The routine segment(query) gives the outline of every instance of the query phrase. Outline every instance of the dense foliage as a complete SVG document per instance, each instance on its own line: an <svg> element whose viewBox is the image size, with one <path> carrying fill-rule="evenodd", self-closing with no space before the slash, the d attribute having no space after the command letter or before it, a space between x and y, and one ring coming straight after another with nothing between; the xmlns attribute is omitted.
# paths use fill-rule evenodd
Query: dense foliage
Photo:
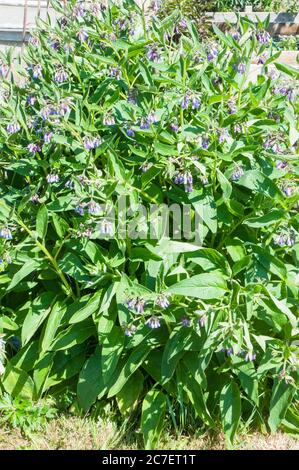
<svg viewBox="0 0 299 470"><path fill-rule="evenodd" d="M2 57L0 157L0 299L0 386L4 396L34 400L46 395L76 390L80 408L87 411L97 401L116 403L122 416L140 415L146 448L156 446L166 414L176 426L183 427L192 420L198 425L216 429L222 424L229 446L241 422L268 425L273 432L282 424L287 430L298 431L298 344L299 223L298 214L298 71L288 66L270 63L278 56L271 55L271 39L262 26L241 18L238 29L224 35L215 27L215 42L202 44L194 25L175 12L163 20L154 19L147 25L141 10L130 1L101 10L96 2L69 2L57 25L40 23L18 66L14 66L14 78L9 78L10 55ZM158 236L132 236L143 232L146 219L156 222L160 204L190 208L190 219L198 236L190 240L185 232L179 241L171 223L169 235L156 227ZM115 227L111 214L121 215L120 197L127 202L129 227ZM253 84L248 78L251 60L262 64L262 72ZM141 203L145 209L157 208L133 224Z"/></svg>

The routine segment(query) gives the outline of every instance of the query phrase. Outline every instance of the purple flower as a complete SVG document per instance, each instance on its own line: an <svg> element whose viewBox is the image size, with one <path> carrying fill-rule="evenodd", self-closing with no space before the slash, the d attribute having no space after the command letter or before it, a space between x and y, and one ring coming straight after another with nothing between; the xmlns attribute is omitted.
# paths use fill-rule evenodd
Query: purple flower
<svg viewBox="0 0 299 470"><path fill-rule="evenodd" d="M9 71L9 66L3 62L1 60L0 62L0 76L2 77L6 77Z"/></svg>
<svg viewBox="0 0 299 470"><path fill-rule="evenodd" d="M50 115L55 115L56 113L55 107L54 109L53 106L49 105L48 105L44 107L43 107L40 112L42 119L47 120Z"/></svg>
<svg viewBox="0 0 299 470"><path fill-rule="evenodd" d="M257 63L258 65L262 65L267 61L268 57L268 53L266 51L264 52L259 56L258 57Z"/></svg>
<svg viewBox="0 0 299 470"><path fill-rule="evenodd" d="M118 80L122 79L121 78L121 70L117 67L111 67L109 71L109 76L112 78L116 78Z"/></svg>
<svg viewBox="0 0 299 470"><path fill-rule="evenodd" d="M36 102L36 100L37 100L35 96L31 95L30 94L27 98L27 100L26 100L29 105L33 106Z"/></svg>
<svg viewBox="0 0 299 470"><path fill-rule="evenodd" d="M282 247L287 246L291 247L295 244L296 240L296 236L294 231L291 230L289 231L282 232L276 235L275 236L273 240L275 242L273 243Z"/></svg>
<svg viewBox="0 0 299 470"><path fill-rule="evenodd" d="M67 53L70 53L74 52L75 48L73 44L69 42L67 43L63 46L63 50Z"/></svg>
<svg viewBox="0 0 299 470"><path fill-rule="evenodd" d="M128 309L130 310L134 310L136 302L136 300L132 298L133 299L128 299L125 301L125 305L126 304Z"/></svg>
<svg viewBox="0 0 299 470"><path fill-rule="evenodd" d="M190 319L187 317L183 317L181 320L182 326L187 327L189 327L191 323Z"/></svg>
<svg viewBox="0 0 299 470"><path fill-rule="evenodd" d="M0 229L0 238L2 238L8 240L12 240L13 237L12 236L11 231L7 228L4 228Z"/></svg>
<svg viewBox="0 0 299 470"><path fill-rule="evenodd" d="M84 146L87 150L91 150L97 148L101 143L101 139L98 137L86 137L88 136L84 137Z"/></svg>
<svg viewBox="0 0 299 470"><path fill-rule="evenodd" d="M170 124L170 127L173 132L177 132L179 129L179 125L175 122L174 122Z"/></svg>
<svg viewBox="0 0 299 470"><path fill-rule="evenodd" d="M42 66L39 64L32 66L32 70L33 78L38 78L42 77Z"/></svg>
<svg viewBox="0 0 299 470"><path fill-rule="evenodd" d="M135 131L133 129L129 128L126 130L127 135L130 137L134 137L135 135Z"/></svg>
<svg viewBox="0 0 299 470"><path fill-rule="evenodd" d="M192 99L191 104L193 110L198 109L200 107L201 101L198 97L194 96Z"/></svg>
<svg viewBox="0 0 299 470"><path fill-rule="evenodd" d="M15 122L8 124L6 129L7 131L7 133L11 135L16 133L20 131L20 129L21 129L19 124Z"/></svg>
<svg viewBox="0 0 299 470"><path fill-rule="evenodd" d="M153 124L158 122L158 119L155 113L154 112L150 112L147 118L147 122L150 124Z"/></svg>
<svg viewBox="0 0 299 470"><path fill-rule="evenodd" d="M38 195L39 194L34 194L36 195L32 195L31 200L31 201L33 204L37 204L40 203L40 199Z"/></svg>
<svg viewBox="0 0 299 470"><path fill-rule="evenodd" d="M137 93L135 89L130 89L128 93L128 102L131 104L135 105L137 102Z"/></svg>
<svg viewBox="0 0 299 470"><path fill-rule="evenodd" d="M86 13L85 5L83 3L79 2L74 6L73 11L73 15L78 18L82 18L85 17Z"/></svg>
<svg viewBox="0 0 299 470"><path fill-rule="evenodd" d="M175 184L184 184L184 173L182 172L180 172L176 174L173 179Z"/></svg>
<svg viewBox="0 0 299 470"><path fill-rule="evenodd" d="M141 119L140 124L140 129L142 130L149 129L150 127L150 123L146 120L145 119Z"/></svg>
<svg viewBox="0 0 299 470"><path fill-rule="evenodd" d="M142 298L137 298L135 304L134 308L135 310L138 314L142 314L144 311L145 302L144 301Z"/></svg>
<svg viewBox="0 0 299 470"><path fill-rule="evenodd" d="M54 132L46 132L44 135L44 141L47 145L48 144L50 143L52 139L54 134L52 133Z"/></svg>
<svg viewBox="0 0 299 470"><path fill-rule="evenodd" d="M294 182L285 182L282 187L282 190L287 197L291 197L295 191L296 189L293 183Z"/></svg>
<svg viewBox="0 0 299 470"><path fill-rule="evenodd" d="M159 0L153 0L151 3L150 8L156 13L158 12L161 6L161 1Z"/></svg>
<svg viewBox="0 0 299 470"><path fill-rule="evenodd" d="M73 103L73 99L72 97L68 97L64 99L60 102L59 109L59 111L60 115L64 116L66 114L70 111L70 107Z"/></svg>
<svg viewBox="0 0 299 470"><path fill-rule="evenodd" d="M41 148L39 144L31 143L27 146L27 148L32 154L36 154L36 153L41 151Z"/></svg>
<svg viewBox="0 0 299 470"><path fill-rule="evenodd" d="M210 138L207 136L203 136L202 139L201 145L203 149L208 149L208 148L210 144Z"/></svg>
<svg viewBox="0 0 299 470"><path fill-rule="evenodd" d="M240 61L236 67L236 71L240 74L244 74L246 70L246 64L241 62Z"/></svg>
<svg viewBox="0 0 299 470"><path fill-rule="evenodd" d="M270 34L265 30L259 30L258 32L257 30L256 37L257 39L260 44L266 44L270 42L271 38Z"/></svg>
<svg viewBox="0 0 299 470"><path fill-rule="evenodd" d="M232 348L228 348L227 350L226 348L226 355L229 357L233 355L233 349Z"/></svg>
<svg viewBox="0 0 299 470"><path fill-rule="evenodd" d="M155 45L151 45L153 46L147 46L147 56L150 61L157 62L159 60L159 56L157 48Z"/></svg>
<svg viewBox="0 0 299 470"><path fill-rule="evenodd" d="M227 130L223 128L218 128L220 129L217 129L218 138L218 142L221 143L225 142L228 135L228 134Z"/></svg>
<svg viewBox="0 0 299 470"><path fill-rule="evenodd" d="M211 48L207 53L207 60L210 62L217 58L218 54L218 53L217 49L213 48Z"/></svg>
<svg viewBox="0 0 299 470"><path fill-rule="evenodd" d="M278 160L276 164L276 169L280 170L284 169L288 166L288 162L286 161L284 161Z"/></svg>
<svg viewBox="0 0 299 470"><path fill-rule="evenodd" d="M115 118L113 116L109 115L107 115L107 116L103 118L103 124L108 126L116 124L115 123Z"/></svg>
<svg viewBox="0 0 299 470"><path fill-rule="evenodd" d="M241 37L240 33L237 31L232 31L231 34L233 38L235 41L239 41L239 40Z"/></svg>
<svg viewBox="0 0 299 470"><path fill-rule="evenodd" d="M126 328L124 334L126 335L124 336L132 337L136 331L137 329L138 328L134 325L130 325L132 326Z"/></svg>
<svg viewBox="0 0 299 470"><path fill-rule="evenodd" d="M160 319L155 316L152 316L148 321L147 319L146 324L149 328L153 329L156 329L160 327L161 325Z"/></svg>
<svg viewBox="0 0 299 470"><path fill-rule="evenodd" d="M87 40L89 36L86 30L82 29L80 29L77 34L77 38L78 38L80 42L84 42L87 41Z"/></svg>
<svg viewBox="0 0 299 470"><path fill-rule="evenodd" d="M293 89L289 88L287 91L286 95L287 97L290 101L294 100L295 96L295 91Z"/></svg>
<svg viewBox="0 0 299 470"><path fill-rule="evenodd" d="M40 44L39 38L34 36L32 36L30 37L28 42L32 45L36 47L38 47Z"/></svg>
<svg viewBox="0 0 299 470"><path fill-rule="evenodd" d="M245 359L247 362L251 361L255 361L256 359L256 355L257 354L253 353L253 351L248 351L245 356Z"/></svg>
<svg viewBox="0 0 299 470"><path fill-rule="evenodd" d="M232 174L231 175L231 179L232 181L236 181L241 178L244 174L244 169L240 166L236 166L234 169Z"/></svg>
<svg viewBox="0 0 299 470"><path fill-rule="evenodd" d="M101 221L100 226L100 233L103 235L112 235L114 230L113 231L113 226L112 222L105 219Z"/></svg>
<svg viewBox="0 0 299 470"><path fill-rule="evenodd" d="M84 214L84 206L83 204L79 204L79 205L75 207L74 211L81 216L85 215Z"/></svg>
<svg viewBox="0 0 299 470"><path fill-rule="evenodd" d="M206 175L203 174L199 176L199 178L201 182L203 185L207 185L209 182L209 181Z"/></svg>
<svg viewBox="0 0 299 470"><path fill-rule="evenodd" d="M166 295L161 294L156 298L155 303L162 308L165 309L169 307L170 303Z"/></svg>
<svg viewBox="0 0 299 470"><path fill-rule="evenodd" d="M57 174L51 173L46 176L46 181L51 184L54 183L60 182L59 181L59 176Z"/></svg>
<svg viewBox="0 0 299 470"><path fill-rule="evenodd" d="M102 212L101 206L97 203L95 201L91 201L87 204L88 208L88 213L92 215L100 215Z"/></svg>
<svg viewBox="0 0 299 470"><path fill-rule="evenodd" d="M183 98L181 102L181 108L183 109L187 109L189 107L190 103L190 95L188 94L186 94Z"/></svg>
<svg viewBox="0 0 299 470"><path fill-rule="evenodd" d="M198 321L199 323L199 325L202 329L205 326L206 322L206 315L204 314L202 314L199 319Z"/></svg>
<svg viewBox="0 0 299 470"><path fill-rule="evenodd" d="M233 97L234 98L230 98L227 103L229 109L229 113L231 114L235 114L237 111L236 103L236 99Z"/></svg>
<svg viewBox="0 0 299 470"><path fill-rule="evenodd" d="M241 134L242 132L242 127L239 123L235 123L237 124L234 124L233 129L233 131L237 134Z"/></svg>
<svg viewBox="0 0 299 470"><path fill-rule="evenodd" d="M57 83L63 83L67 81L68 79L68 75L67 71L61 68L55 72L54 79Z"/></svg>

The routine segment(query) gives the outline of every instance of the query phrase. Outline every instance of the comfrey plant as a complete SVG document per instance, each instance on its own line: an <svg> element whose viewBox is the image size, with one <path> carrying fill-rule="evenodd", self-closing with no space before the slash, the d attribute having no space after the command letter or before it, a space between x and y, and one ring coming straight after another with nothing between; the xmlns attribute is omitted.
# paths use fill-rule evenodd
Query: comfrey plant
<svg viewBox="0 0 299 470"><path fill-rule="evenodd" d="M66 12L54 1L60 15L58 25L40 23L33 40L28 45L13 79L2 74L2 87L7 95L1 106L0 227L0 286L1 306L0 327L8 344L18 341L19 348L7 347L7 359L0 381L1 388L8 394L25 393L33 400L65 387L76 391L80 407L86 411L98 400L113 400L124 417L140 407L142 429L147 449L156 446L166 414L179 422L182 414L200 427L217 428L221 422L230 446L241 422L268 425L273 432L280 426L293 431L298 416L295 408L298 397L298 283L299 276L298 207L298 70L274 61L266 28L241 18L236 32L224 34L215 27L213 44L202 44L194 25L175 12L165 20L145 19L141 9L131 1L101 9L93 1L67 2ZM251 61L265 54L261 73L253 84L247 77ZM1 67L10 66L10 56L1 55Z"/></svg>

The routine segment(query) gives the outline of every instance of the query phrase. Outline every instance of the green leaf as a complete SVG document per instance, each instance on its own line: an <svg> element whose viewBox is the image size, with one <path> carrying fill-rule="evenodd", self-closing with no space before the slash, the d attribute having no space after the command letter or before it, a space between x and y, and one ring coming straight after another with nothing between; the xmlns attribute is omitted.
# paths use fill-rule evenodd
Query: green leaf
<svg viewBox="0 0 299 470"><path fill-rule="evenodd" d="M189 199L195 210L199 218L204 221L204 222L213 234L217 232L217 210L215 202L213 196L208 194L204 195L196 191L194 191L189 195Z"/></svg>
<svg viewBox="0 0 299 470"><path fill-rule="evenodd" d="M55 294L51 292L45 292L35 299L30 306L29 311L24 320L22 327L21 337L23 346L27 344L32 337L36 332L45 319L50 313L52 304L55 298Z"/></svg>
<svg viewBox="0 0 299 470"><path fill-rule="evenodd" d="M134 350L130 355L127 360L125 365L122 369L115 383L113 384L108 393L108 398L112 397L120 392L122 388L131 376L142 364L152 348L150 344L144 342L137 346Z"/></svg>
<svg viewBox="0 0 299 470"><path fill-rule="evenodd" d="M218 272L211 273L204 273L196 275L188 279L185 279L175 284L168 288L166 292L168 293L190 297L193 297L203 299L215 299L223 297L227 291L226 281L222 275Z"/></svg>
<svg viewBox="0 0 299 470"><path fill-rule="evenodd" d="M143 375L138 369L129 379L120 392L117 394L116 398L118 407L122 415L126 415L130 413L135 407L137 403L139 397L143 389L143 385L144 379Z"/></svg>
<svg viewBox="0 0 299 470"><path fill-rule="evenodd" d="M173 330L165 346L163 353L161 367L161 374L162 384L163 384L170 380L174 373L178 362L184 353L188 350L200 350L201 346L201 341L199 337L194 330L187 328L182 327L178 327Z"/></svg>
<svg viewBox="0 0 299 470"><path fill-rule="evenodd" d="M178 155L178 152L173 146L169 145L159 142L156 141L154 144L154 148L157 153L165 156L174 155Z"/></svg>
<svg viewBox="0 0 299 470"><path fill-rule="evenodd" d="M160 391L150 390L145 397L143 403L142 408L141 427L144 439L145 450L150 450L155 449L160 437L163 427L164 418L166 409L166 398L164 394Z"/></svg>
<svg viewBox="0 0 299 470"><path fill-rule="evenodd" d="M257 405L259 401L258 390L258 383L256 371L253 362L248 362L243 359L236 356L232 356L231 360L234 367L235 372L239 379L243 389L251 400Z"/></svg>
<svg viewBox="0 0 299 470"><path fill-rule="evenodd" d="M74 313L69 319L69 324L73 324L81 322L90 316L99 308L102 298L102 292L98 290L95 294L90 296L90 298L86 304L78 310L74 312ZM79 302L77 306L80 306Z"/></svg>
<svg viewBox="0 0 299 470"><path fill-rule="evenodd" d="M260 228L268 226L278 222L279 221L284 218L284 214L283 211L277 210L273 210L262 216L250 218L244 221L243 223L251 227L256 228Z"/></svg>
<svg viewBox="0 0 299 470"><path fill-rule="evenodd" d="M123 349L124 345L124 334L123 329L117 326L114 326L111 331L104 339L102 345L102 372L105 383L108 382L116 367Z"/></svg>
<svg viewBox="0 0 299 470"><path fill-rule="evenodd" d="M241 411L241 403L240 392L238 387L236 383L232 381L224 386L221 392L220 397L220 407L221 419L224 433L229 447L233 444L234 437L238 428L240 419Z"/></svg>
<svg viewBox="0 0 299 470"><path fill-rule="evenodd" d="M50 350L54 351L63 350L74 346L82 343L91 336L95 334L96 332L94 324L91 321L88 320L72 325L68 328L60 333L56 338L51 345Z"/></svg>
<svg viewBox="0 0 299 470"><path fill-rule="evenodd" d="M48 213L46 205L42 205L39 210L37 214L36 223L36 229L38 236L41 240L44 240L47 232L48 224Z"/></svg>
<svg viewBox="0 0 299 470"><path fill-rule="evenodd" d="M26 262L20 269L13 277L8 287L7 286L7 291L9 291L13 289L26 277L30 274L35 271L40 267L41 263L42 262L32 259L27 261Z"/></svg>
<svg viewBox="0 0 299 470"><path fill-rule="evenodd" d="M8 363L5 368L5 372L1 380L1 384L6 392L13 397L19 397L25 399L33 400L35 396L35 391L34 384L30 376L23 370L19 369Z"/></svg>
<svg viewBox="0 0 299 470"><path fill-rule="evenodd" d="M272 394L270 402L270 411L268 423L272 432L276 432L278 428L285 416L287 410L292 400L293 396L295 392L295 388L288 384L284 380L280 380L275 379L272 390Z"/></svg>
<svg viewBox="0 0 299 470"><path fill-rule="evenodd" d="M257 170L248 170L244 174L239 180L235 181L236 184L242 186L271 198L283 201L283 195L279 189L272 180L259 171Z"/></svg>
<svg viewBox="0 0 299 470"><path fill-rule="evenodd" d="M180 369L180 374L182 378L182 383L185 390L191 402L195 409L197 414L202 420L206 425L213 428L215 424L211 417L206 405L201 387L194 379L190 374L186 366L185 366Z"/></svg>
<svg viewBox="0 0 299 470"><path fill-rule="evenodd" d="M140 61L139 64L139 69L144 81L148 86L153 87L154 85L154 83L151 75L148 68L144 63Z"/></svg>
<svg viewBox="0 0 299 470"><path fill-rule="evenodd" d="M293 67L286 64L278 63L277 62L274 64L277 69L294 78L299 79L299 73L298 69Z"/></svg>
<svg viewBox="0 0 299 470"><path fill-rule="evenodd" d="M223 196L224 200L226 200L230 198L232 191L232 186L228 179L225 176L219 169L217 169L217 173L219 182L222 190L223 192Z"/></svg>
<svg viewBox="0 0 299 470"><path fill-rule="evenodd" d="M41 336L40 345L41 343L41 351L44 352L49 350L51 344L55 337L55 335L60 324L66 309L65 303L61 301L57 301L53 307L49 316L43 332Z"/></svg>
<svg viewBox="0 0 299 470"><path fill-rule="evenodd" d="M89 409L96 400L98 396L105 388L102 374L101 365L101 355L98 347L95 352L85 363L79 375L79 379L77 387L77 394L79 403L83 410L86 411Z"/></svg>

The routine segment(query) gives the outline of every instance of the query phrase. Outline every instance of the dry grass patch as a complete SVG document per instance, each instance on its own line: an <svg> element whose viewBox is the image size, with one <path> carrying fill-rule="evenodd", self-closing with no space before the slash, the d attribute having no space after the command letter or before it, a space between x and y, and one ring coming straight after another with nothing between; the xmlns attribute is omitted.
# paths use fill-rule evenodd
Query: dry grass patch
<svg viewBox="0 0 299 470"><path fill-rule="evenodd" d="M101 421L97 422L83 418L62 416L58 419L51 421L43 431L24 436L18 430L0 429L0 450L8 449L13 450L22 449L45 450L92 450L119 449L123 450L130 449L142 449L141 435L136 432L127 432L123 437L114 423L109 421L105 422ZM273 435L264 435L260 433L255 433L241 436L236 443L236 449L263 450L299 450L299 440L284 433L277 433ZM166 434L160 446L161 449L180 450L225 450L225 444L223 435L212 436L206 435L200 437L182 436L178 438Z"/></svg>

